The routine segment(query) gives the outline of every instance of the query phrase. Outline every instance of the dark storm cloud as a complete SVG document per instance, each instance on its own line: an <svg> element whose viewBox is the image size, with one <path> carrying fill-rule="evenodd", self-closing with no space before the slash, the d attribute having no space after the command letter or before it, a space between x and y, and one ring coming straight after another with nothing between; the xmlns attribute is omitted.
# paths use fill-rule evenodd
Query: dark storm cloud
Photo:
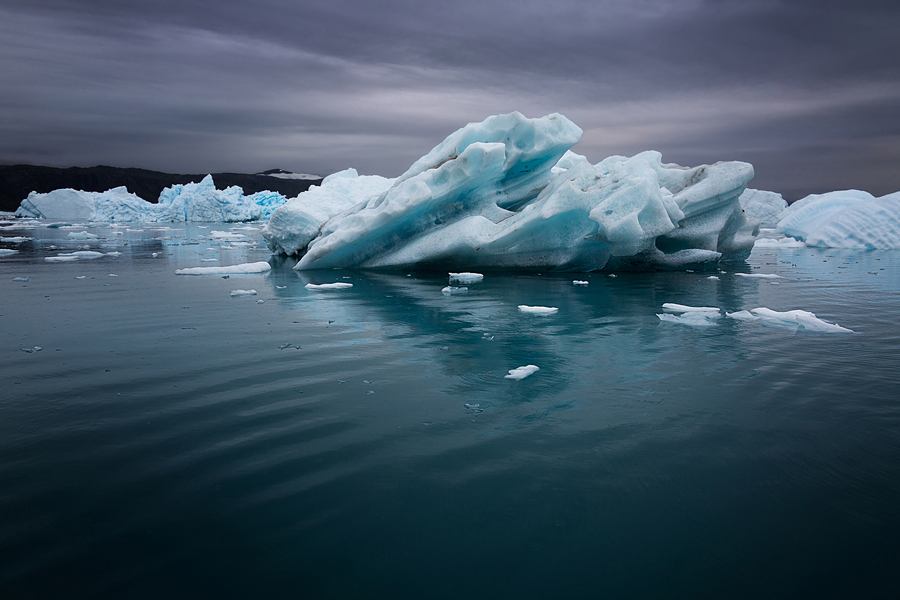
<svg viewBox="0 0 900 600"><path fill-rule="evenodd" d="M196 3L153 1L137 3L12 0L0 7L0 160L63 165L105 163L180 171L259 170L276 166L299 171L326 172L354 165L362 171L395 175L457 127L493 113L519 110L531 116L562 111L586 131L577 149L593 160L655 148L668 160L690 164L728 159L748 160L757 166L757 185L796 194L853 186L881 194L900 189L896 160L900 150L900 11L895 2L833 2L608 0L604 2L457 2L425 7L420 3L335 0L325 3L238 2Z"/></svg>

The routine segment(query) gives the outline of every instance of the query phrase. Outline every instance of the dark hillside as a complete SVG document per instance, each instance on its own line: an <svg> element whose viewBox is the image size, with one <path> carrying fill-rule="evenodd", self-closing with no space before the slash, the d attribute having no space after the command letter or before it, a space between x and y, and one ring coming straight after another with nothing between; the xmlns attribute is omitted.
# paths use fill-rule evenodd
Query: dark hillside
<svg viewBox="0 0 900 600"><path fill-rule="evenodd" d="M0 211L15 211L32 190L43 193L62 188L71 188L79 190L99 192L125 185L129 191L150 202L156 203L160 193L164 188L174 185L200 181L206 174L171 174L136 168L121 168L104 166L60 168L28 165L0 165ZM212 173L217 188L222 189L234 185L241 186L247 195L266 190L278 192L290 198L321 182L316 180L283 179L264 175L229 173Z"/></svg>

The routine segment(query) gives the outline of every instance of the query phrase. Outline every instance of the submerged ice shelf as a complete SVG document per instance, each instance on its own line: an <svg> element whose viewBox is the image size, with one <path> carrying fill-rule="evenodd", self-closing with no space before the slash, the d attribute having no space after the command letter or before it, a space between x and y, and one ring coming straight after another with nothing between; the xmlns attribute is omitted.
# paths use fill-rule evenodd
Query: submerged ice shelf
<svg viewBox="0 0 900 600"><path fill-rule="evenodd" d="M296 270L331 268L459 268L581 271L639 269L678 269L748 257L758 232L758 220L746 217L739 200L753 174L753 166L738 161L689 168L663 163L659 152L647 151L632 157L612 156L595 165L569 150L581 138L582 130L559 113L532 120L515 113L494 116L456 131L396 179L359 180L354 173L326 181L274 211L262 234L272 252L300 256Z"/></svg>

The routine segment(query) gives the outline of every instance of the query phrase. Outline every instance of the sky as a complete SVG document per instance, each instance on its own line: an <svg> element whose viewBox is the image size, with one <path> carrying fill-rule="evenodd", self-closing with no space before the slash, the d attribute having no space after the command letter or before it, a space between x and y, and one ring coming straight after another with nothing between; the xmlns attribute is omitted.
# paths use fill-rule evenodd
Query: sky
<svg viewBox="0 0 900 600"><path fill-rule="evenodd" d="M451 2L332 0L326 2L141 0L0 0L0 164L137 167L178 173L255 172L276 168L323 175L353 166L361 173L395 177L456 129L494 114L519 111L530 117L561 112L585 131L575 150L597 163L608 155L660 150L665 161L691 166L729 159L753 163L757 175L749 186L780 192L790 200L812 193L854 188L880 195L900 191L900 2L811 0L551 0L455 0Z"/></svg>

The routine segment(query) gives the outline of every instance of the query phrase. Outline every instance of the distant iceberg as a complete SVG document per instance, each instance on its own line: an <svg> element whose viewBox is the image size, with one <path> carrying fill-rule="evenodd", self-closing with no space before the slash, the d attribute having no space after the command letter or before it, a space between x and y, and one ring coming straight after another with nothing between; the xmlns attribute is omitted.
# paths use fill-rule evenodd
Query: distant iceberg
<svg viewBox="0 0 900 600"><path fill-rule="evenodd" d="M123 186L103 192L88 192L69 189L60 189L47 193L32 192L21 204L14 216L21 217L109 222L231 222L254 221L268 218L272 211L286 202L287 198L276 192L263 191L244 197L242 188L234 185L223 190L216 189L212 177L208 175L199 183L177 184L162 191L157 204L148 202L130 192Z"/></svg>
<svg viewBox="0 0 900 600"><path fill-rule="evenodd" d="M515 113L494 116L456 131L394 181L381 179L369 187L331 189L338 181L329 179L275 210L263 234L272 251L301 257L295 269L350 268L509 269L583 271L614 269L687 268L728 259L746 259L758 234L758 220L746 217L739 200L754 172L750 164L739 162L723 162L691 168L662 163L660 154L651 150L632 157L612 156L595 165L569 150L581 138L582 130L559 113L533 120Z"/></svg>
<svg viewBox="0 0 900 600"><path fill-rule="evenodd" d="M811 195L792 204L781 216L775 232L803 241L807 246L824 247L870 249L900 249L900 191L877 198L864 191L848 190Z"/></svg>

